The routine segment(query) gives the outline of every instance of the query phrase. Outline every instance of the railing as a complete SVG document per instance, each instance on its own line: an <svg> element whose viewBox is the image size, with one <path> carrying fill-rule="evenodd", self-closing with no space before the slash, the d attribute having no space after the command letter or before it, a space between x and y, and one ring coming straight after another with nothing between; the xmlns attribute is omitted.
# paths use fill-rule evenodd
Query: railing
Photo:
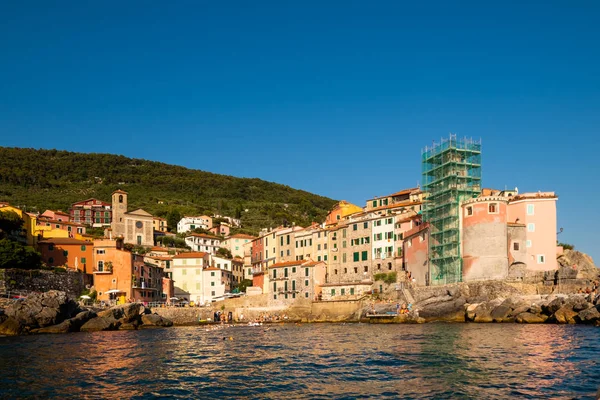
<svg viewBox="0 0 600 400"><path fill-rule="evenodd" d="M93 273L96 274L108 274L112 273L112 269L106 268L104 268L101 270L97 268L94 268Z"/></svg>

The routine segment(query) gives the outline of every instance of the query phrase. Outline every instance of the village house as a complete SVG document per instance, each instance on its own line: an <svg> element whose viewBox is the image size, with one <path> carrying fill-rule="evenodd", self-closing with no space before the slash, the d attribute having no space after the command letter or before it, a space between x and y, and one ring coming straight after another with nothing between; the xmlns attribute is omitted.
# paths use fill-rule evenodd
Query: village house
<svg viewBox="0 0 600 400"><path fill-rule="evenodd" d="M204 252L208 253L212 255L216 255L217 250L221 247L221 238L214 236L205 234L191 233L186 236L185 239L186 244L194 251L199 252Z"/></svg>
<svg viewBox="0 0 600 400"><path fill-rule="evenodd" d="M177 233L184 233L199 228L207 230L211 229L213 225L212 221L213 221L212 217L204 215L200 216L185 216L178 222L177 227Z"/></svg>
<svg viewBox="0 0 600 400"><path fill-rule="evenodd" d="M228 249L231 253L233 257L239 257L243 258L245 256L244 251L244 244L248 243L255 239L256 237L250 235L242 234L234 234L221 241L221 247Z"/></svg>
<svg viewBox="0 0 600 400"><path fill-rule="evenodd" d="M167 224L167 220L163 218L154 216L153 219L153 229L156 231L163 232L167 232L168 228Z"/></svg>
<svg viewBox="0 0 600 400"><path fill-rule="evenodd" d="M269 269L269 279L272 286L270 290L272 299L287 302L291 302L298 298L312 300L318 299L321 294L321 287L325 282L326 268L323 262L297 260L284 262L273 264Z"/></svg>
<svg viewBox="0 0 600 400"><path fill-rule="evenodd" d="M123 248L123 240L101 239L93 240L93 283L98 295L98 300L106 302L116 302L120 304L124 303L132 299L133 292L132 288L133 268L133 254Z"/></svg>
<svg viewBox="0 0 600 400"><path fill-rule="evenodd" d="M70 221L94 227L107 227L111 226L112 220L111 204L94 198L90 198L79 202L73 203L69 211L70 217Z"/></svg>
<svg viewBox="0 0 600 400"><path fill-rule="evenodd" d="M89 274L93 273L93 242L74 239L72 238L51 238L38 241L38 249L41 254L42 260L47 266L58 267L63 267Z"/></svg>
<svg viewBox="0 0 600 400"><path fill-rule="evenodd" d="M173 256L172 273L172 278L174 282L174 296L179 299L183 299L201 304L207 301L204 290L203 269L210 267L210 255L205 252L190 252L183 253Z"/></svg>

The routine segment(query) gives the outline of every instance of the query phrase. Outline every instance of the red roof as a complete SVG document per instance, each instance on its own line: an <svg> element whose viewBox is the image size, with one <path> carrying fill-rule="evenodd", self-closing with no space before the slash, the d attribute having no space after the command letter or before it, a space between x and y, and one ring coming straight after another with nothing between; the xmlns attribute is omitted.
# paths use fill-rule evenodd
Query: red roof
<svg viewBox="0 0 600 400"><path fill-rule="evenodd" d="M188 252L186 253L182 253L178 254L173 257L174 259L178 259L197 258L202 258L209 254L205 252Z"/></svg>
<svg viewBox="0 0 600 400"><path fill-rule="evenodd" d="M291 261L276 263L270 266L269 267L269 268L273 268L291 266L296 266L301 265L304 261L302 260L300 261Z"/></svg>
<svg viewBox="0 0 600 400"><path fill-rule="evenodd" d="M233 238L250 239L255 239L256 237L250 235L244 234L236 234L231 236L228 238Z"/></svg>

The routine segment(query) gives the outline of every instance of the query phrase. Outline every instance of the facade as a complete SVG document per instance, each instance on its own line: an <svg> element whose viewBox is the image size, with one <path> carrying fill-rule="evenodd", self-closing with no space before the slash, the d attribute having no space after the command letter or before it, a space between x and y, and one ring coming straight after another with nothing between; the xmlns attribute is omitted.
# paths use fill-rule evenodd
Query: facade
<svg viewBox="0 0 600 400"><path fill-rule="evenodd" d="M42 231L42 236L51 237L43 233L49 231L41 227L51 228L49 230L59 229L67 231L69 237L75 237L75 234L80 235L84 235L86 232L86 226L82 224L71 222L66 219L62 220L52 219L48 217L42 217L41 215L36 218L36 225L38 230Z"/></svg>
<svg viewBox="0 0 600 400"><path fill-rule="evenodd" d="M274 256L277 263L289 261L295 261L295 232L303 230L303 228L294 226L292 227L286 228L278 230L275 235L276 252L275 252Z"/></svg>
<svg viewBox="0 0 600 400"><path fill-rule="evenodd" d="M556 216L556 207L557 197L554 192L539 192L537 193L526 193L514 195L509 198L508 209L508 221L515 223L525 224L526 228L526 259L527 269L536 271L551 270L556 270L558 267L556 260L557 227Z"/></svg>
<svg viewBox="0 0 600 400"><path fill-rule="evenodd" d="M168 228L166 219L159 217L153 217L153 228L155 231L166 232L167 232Z"/></svg>
<svg viewBox="0 0 600 400"><path fill-rule="evenodd" d="M230 236L221 242L221 247L228 249L231 253L234 258L239 257L243 258L245 256L244 249L244 245L250 242L256 238L256 237L250 235L242 234L236 234L231 236Z"/></svg>
<svg viewBox="0 0 600 400"><path fill-rule="evenodd" d="M212 301L216 297L220 297L227 293L230 293L232 288L231 284L232 280L232 272L224 269L209 267L203 270L203 285L202 299L198 301L201 304Z"/></svg>
<svg viewBox="0 0 600 400"><path fill-rule="evenodd" d="M38 242L38 249L42 255L42 260L47 266L58 267L64 266L68 269L73 269L85 273L91 274L93 270L93 250L94 244L90 241L86 241L68 238L55 238L53 239L43 239Z"/></svg>
<svg viewBox="0 0 600 400"><path fill-rule="evenodd" d="M112 223L111 228L113 236L123 238L124 242L127 243L142 246L151 246L154 244L153 225L153 216L145 211L140 209L128 212L128 205L127 192L120 190L116 190L112 195Z"/></svg>
<svg viewBox="0 0 600 400"><path fill-rule="evenodd" d="M56 221L61 222L70 222L71 220L70 214L65 212L60 211L46 210L46 211L38 216L38 219L44 219Z"/></svg>
<svg viewBox="0 0 600 400"><path fill-rule="evenodd" d="M321 294L321 288L325 281L326 268L324 262L308 261L293 261L276 263L269 267L269 279L272 286L269 290L273 300L278 300L286 302L291 302L298 298L305 299L314 300L318 299Z"/></svg>
<svg viewBox="0 0 600 400"><path fill-rule="evenodd" d="M295 260L313 260L314 250L315 246L313 246L313 233L318 227L312 226L302 230L296 231L294 234L295 249L294 250L295 256Z"/></svg>
<svg viewBox="0 0 600 400"><path fill-rule="evenodd" d="M185 237L185 241L187 245L191 247L192 251L200 252L204 252L208 253L212 255L216 255L217 250L221 247L221 240L219 237L203 234L192 233Z"/></svg>
<svg viewBox="0 0 600 400"><path fill-rule="evenodd" d="M244 280L244 262L242 258L238 257L234 257L232 261L232 281L234 286L236 286Z"/></svg>
<svg viewBox="0 0 600 400"><path fill-rule="evenodd" d="M177 233L184 233L189 231L193 231L194 229L199 228L207 230L211 229L213 225L212 222L213 218L208 216L205 215L201 216L185 216L178 222L177 227Z"/></svg>
<svg viewBox="0 0 600 400"><path fill-rule="evenodd" d="M328 255L328 237L329 229L321 228L316 230L312 232L313 238L313 244L314 248L312 257L311 258L316 261L323 261L327 263L329 258Z"/></svg>
<svg viewBox="0 0 600 400"><path fill-rule="evenodd" d="M79 202L73 203L69 212L70 216L70 221L94 227L107 227L111 226L112 220L111 204L97 199L92 198Z"/></svg>
<svg viewBox="0 0 600 400"><path fill-rule="evenodd" d="M409 273L415 284L419 286L425 286L430 284L429 251L429 223L423 223L416 226L404 233L403 237L403 270Z"/></svg>
<svg viewBox="0 0 600 400"><path fill-rule="evenodd" d="M365 281L363 282L351 282L329 283L322 285L322 292L318 299L320 301L330 301L357 300L370 293L372 289L373 282L369 281Z"/></svg>
<svg viewBox="0 0 600 400"><path fill-rule="evenodd" d="M362 212L363 210L362 208L346 201L342 200L335 205L329 213L326 218L325 225L327 226L334 225L350 215Z"/></svg>
<svg viewBox="0 0 600 400"><path fill-rule="evenodd" d="M449 139L444 139L439 143L434 143L432 147L427 147L422 151L423 189L429 193L424 205L423 214L425 222L429 222L430 230L429 248L431 279L431 284L446 284L460 282L462 278L462 259L461 250L460 207L461 202L477 196L481 190L481 141L475 141L471 139L457 139L455 135L450 135Z"/></svg>
<svg viewBox="0 0 600 400"><path fill-rule="evenodd" d="M216 235L227 236L231 235L230 234L231 227L228 223L223 222L216 224L208 230L212 233Z"/></svg>
<svg viewBox="0 0 600 400"><path fill-rule="evenodd" d="M176 255L173 257L172 274L172 278L174 282L174 294L176 298L203 304L207 300L204 289L203 270L210 267L209 253L204 252L190 252Z"/></svg>
<svg viewBox="0 0 600 400"><path fill-rule="evenodd" d="M163 296L163 283L164 271L161 267L149 262L146 262L143 255L134 254L133 257L132 291L131 300L144 303L165 301L166 296Z"/></svg>
<svg viewBox="0 0 600 400"><path fill-rule="evenodd" d="M489 280L496 280L505 279L508 274L507 210L508 199L498 196L481 196L463 202L461 206L461 220L462 234L461 251L463 259L462 277L464 281Z"/></svg>
<svg viewBox="0 0 600 400"><path fill-rule="evenodd" d="M94 286L98 294L98 300L107 302L112 301L119 303L124 303L132 299L133 254L123 248L123 244L122 240L99 239L93 241L93 267Z"/></svg>

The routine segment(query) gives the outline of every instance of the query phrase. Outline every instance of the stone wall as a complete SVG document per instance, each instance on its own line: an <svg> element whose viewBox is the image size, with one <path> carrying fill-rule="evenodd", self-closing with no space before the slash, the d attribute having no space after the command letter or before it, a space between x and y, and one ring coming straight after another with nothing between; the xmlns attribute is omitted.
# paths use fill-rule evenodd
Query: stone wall
<svg viewBox="0 0 600 400"><path fill-rule="evenodd" d="M91 276L78 272L73 272L69 271L60 273L46 270L0 269L0 288L9 291L22 291L45 292L53 290L65 291L70 298L77 299L91 282Z"/></svg>

